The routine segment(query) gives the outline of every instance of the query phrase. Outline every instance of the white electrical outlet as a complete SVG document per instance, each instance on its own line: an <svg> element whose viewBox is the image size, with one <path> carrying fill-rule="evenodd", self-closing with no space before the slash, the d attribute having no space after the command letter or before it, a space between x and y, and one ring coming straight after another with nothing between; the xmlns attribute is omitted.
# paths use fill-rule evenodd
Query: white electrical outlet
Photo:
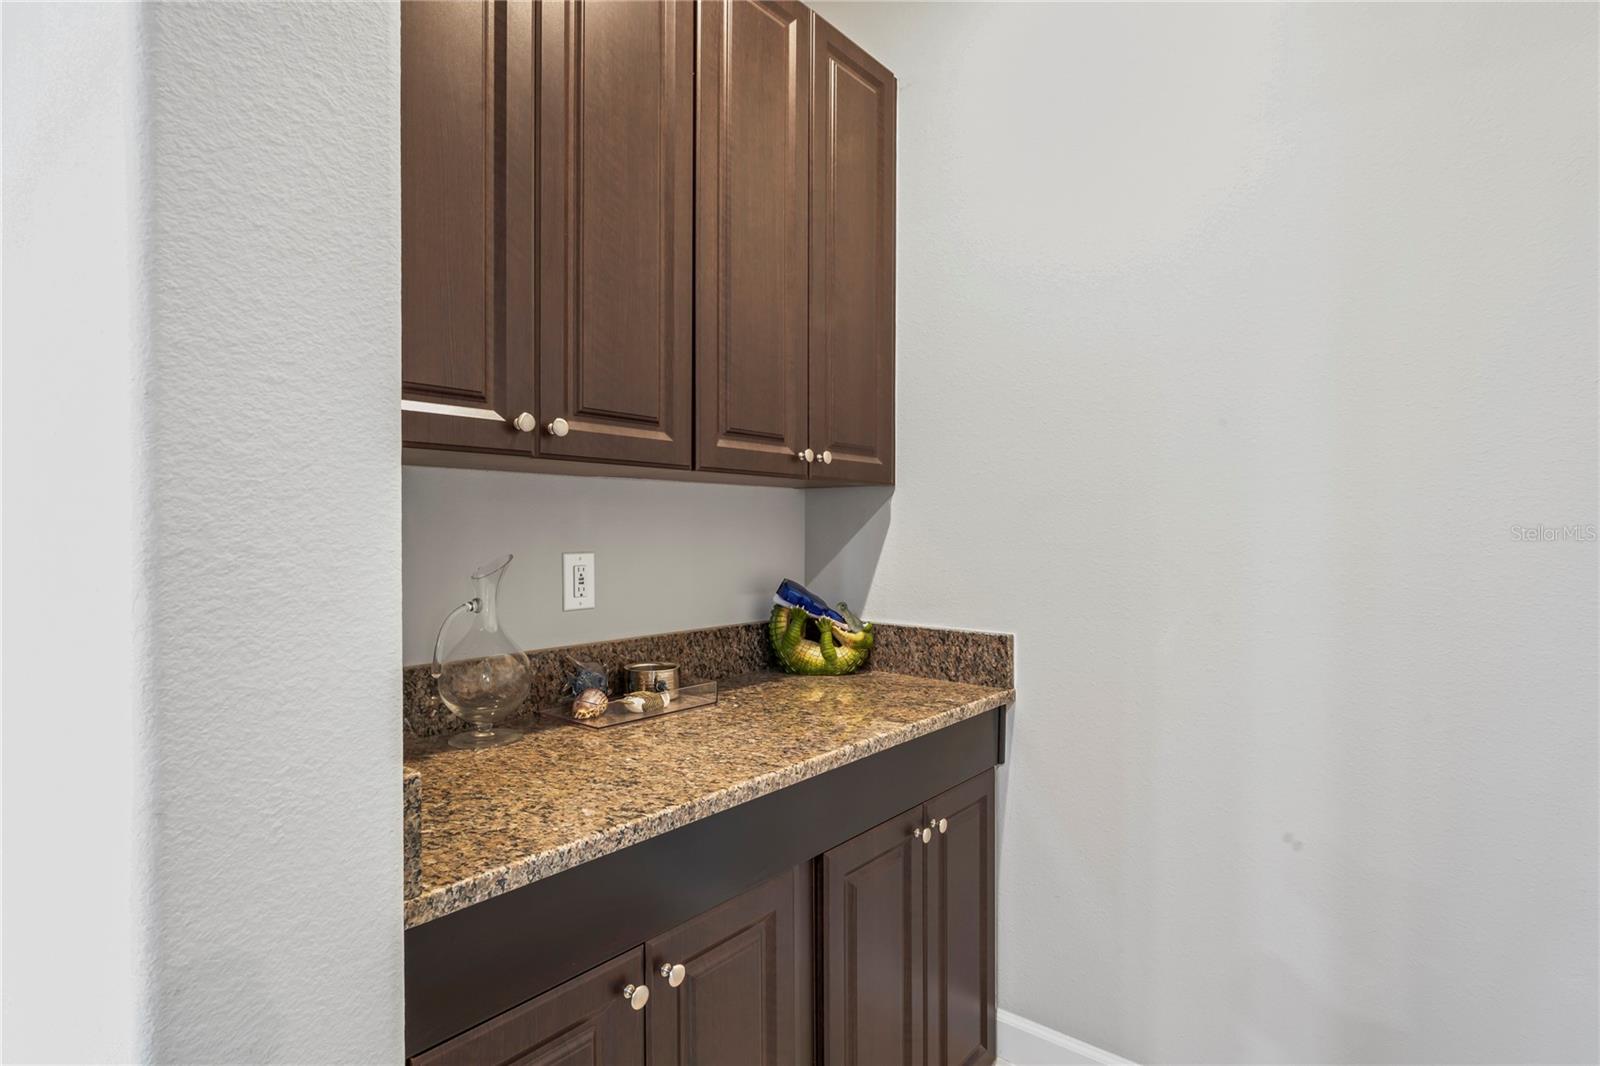
<svg viewBox="0 0 1600 1066"><path fill-rule="evenodd" d="M595 554L591 553L563 553L563 611L591 609L595 607Z"/></svg>

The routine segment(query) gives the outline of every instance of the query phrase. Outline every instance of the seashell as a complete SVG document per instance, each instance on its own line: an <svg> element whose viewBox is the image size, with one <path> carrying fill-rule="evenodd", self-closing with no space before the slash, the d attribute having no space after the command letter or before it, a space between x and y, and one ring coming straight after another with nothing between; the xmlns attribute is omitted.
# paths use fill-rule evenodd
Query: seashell
<svg viewBox="0 0 1600 1066"><path fill-rule="evenodd" d="M628 701L630 708L639 712L661 710L667 705L663 693L640 690L627 693L624 699ZM634 707L637 701L638 707Z"/></svg>
<svg viewBox="0 0 1600 1066"><path fill-rule="evenodd" d="M574 699L572 707L572 717L581 720L585 720L597 717L605 712L609 704L608 697L603 690L596 688L588 688L583 691Z"/></svg>

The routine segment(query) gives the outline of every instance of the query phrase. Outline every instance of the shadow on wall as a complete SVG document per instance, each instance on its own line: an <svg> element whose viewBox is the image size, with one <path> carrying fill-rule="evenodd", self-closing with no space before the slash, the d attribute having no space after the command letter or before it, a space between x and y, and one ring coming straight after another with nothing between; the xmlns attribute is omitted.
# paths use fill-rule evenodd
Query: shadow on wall
<svg viewBox="0 0 1600 1066"><path fill-rule="evenodd" d="M809 493L806 502L805 537L806 584L830 602L845 601L865 617L870 609L868 598L890 524L893 487L871 487L831 489Z"/></svg>

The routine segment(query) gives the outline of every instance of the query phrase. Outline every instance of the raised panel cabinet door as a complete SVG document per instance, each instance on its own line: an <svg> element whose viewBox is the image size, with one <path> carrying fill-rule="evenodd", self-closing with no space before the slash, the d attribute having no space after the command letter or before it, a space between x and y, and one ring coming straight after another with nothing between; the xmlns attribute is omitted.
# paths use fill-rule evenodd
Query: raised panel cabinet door
<svg viewBox="0 0 1600 1066"><path fill-rule="evenodd" d="M809 445L819 458L809 466L811 479L892 484L894 479L895 307L895 189L896 83L894 75L818 16L815 20L811 166L810 409Z"/></svg>
<svg viewBox="0 0 1600 1066"><path fill-rule="evenodd" d="M926 809L932 835L927 884L928 1063L940 1066L978 1066L996 1060L996 1015L994 774L991 770L927 802Z"/></svg>
<svg viewBox="0 0 1600 1066"><path fill-rule="evenodd" d="M799 456L808 435L808 252L811 53L809 10L801 4L768 0L701 0L699 21L696 168L696 464L699 468L805 478L808 466Z"/></svg>
<svg viewBox="0 0 1600 1066"><path fill-rule="evenodd" d="M823 1058L831 1066L921 1066L924 1061L924 874L926 845L921 838L921 807L901 815L825 853L822 859L822 914Z"/></svg>
<svg viewBox="0 0 1600 1066"><path fill-rule="evenodd" d="M642 954L636 949L593 969L438 1046L411 1058L412 1066L641 1066L645 1063L645 1009L635 1010L624 995L625 987L643 983Z"/></svg>
<svg viewBox="0 0 1600 1066"><path fill-rule="evenodd" d="M793 1066L810 1060L810 949L805 935L809 930L809 879L791 870L648 942L645 955L651 992L648 1046L650 1066Z"/></svg>
<svg viewBox="0 0 1600 1066"><path fill-rule="evenodd" d="M687 468L692 460L693 37L695 5L654 0L550 0L538 6L539 112L537 124L539 455Z"/></svg>
<svg viewBox="0 0 1600 1066"><path fill-rule="evenodd" d="M499 281L504 267L505 235L496 206L500 179L495 140L504 117L496 88L497 52L507 33L507 5L481 2L436 3L406 0L401 9L402 323L402 434L405 445L530 454L533 437L515 429L516 415L532 409L533 367L527 352L517 361L509 360L500 317Z"/></svg>

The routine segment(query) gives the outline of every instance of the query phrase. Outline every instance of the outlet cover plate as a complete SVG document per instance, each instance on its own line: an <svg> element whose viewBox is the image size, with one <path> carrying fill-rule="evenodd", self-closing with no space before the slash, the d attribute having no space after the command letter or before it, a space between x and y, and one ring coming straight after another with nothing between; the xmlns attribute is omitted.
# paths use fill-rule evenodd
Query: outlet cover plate
<svg viewBox="0 0 1600 1066"><path fill-rule="evenodd" d="M595 593L595 556L593 552L563 553L563 611L592 609L596 606Z"/></svg>

